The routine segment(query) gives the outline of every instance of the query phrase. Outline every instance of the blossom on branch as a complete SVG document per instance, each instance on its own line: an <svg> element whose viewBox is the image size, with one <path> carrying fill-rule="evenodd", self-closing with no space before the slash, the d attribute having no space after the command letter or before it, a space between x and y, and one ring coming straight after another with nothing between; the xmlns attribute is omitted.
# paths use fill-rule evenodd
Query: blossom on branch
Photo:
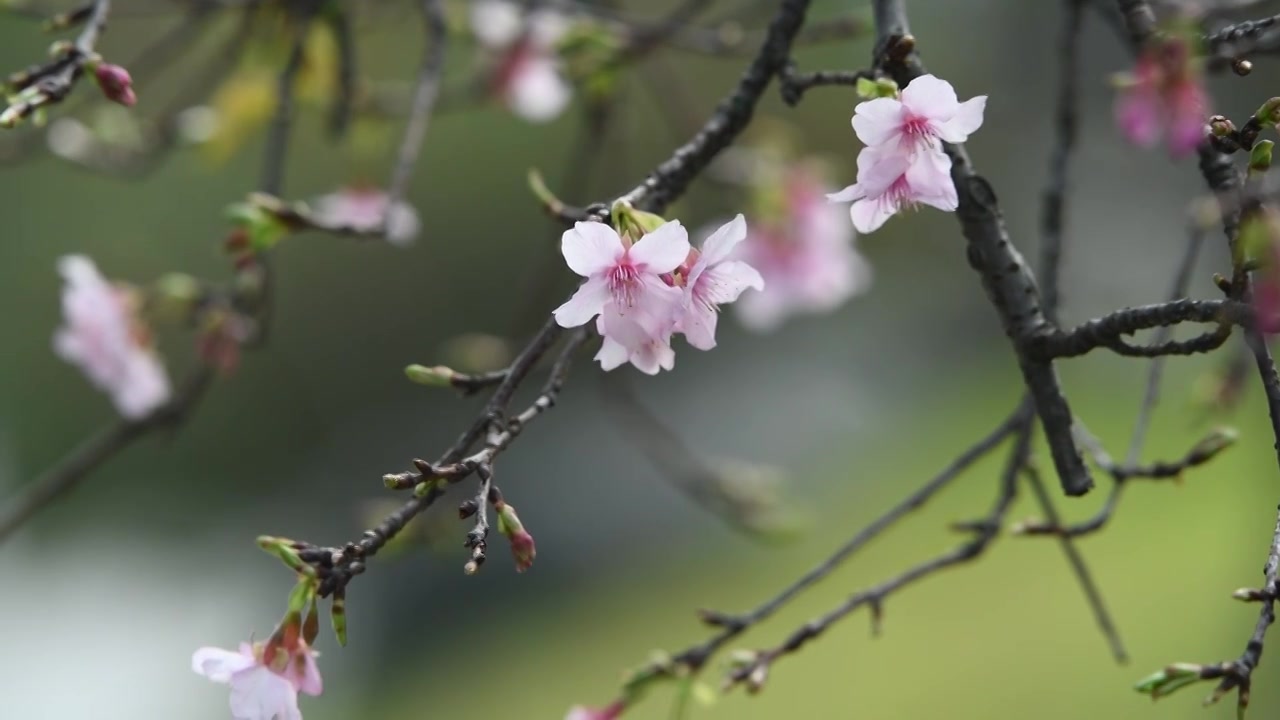
<svg viewBox="0 0 1280 720"><path fill-rule="evenodd" d="M850 213L855 228L862 233L872 233L895 214L924 203L945 211L953 211L958 207L957 192L950 176L951 160L943 151L942 143L960 143L981 126L987 96L978 96L960 104L952 85L931 75L923 75L911 82L901 93L901 99L882 97L858 103L852 123L857 136L866 145L858 156L857 183L827 197L834 202L852 202Z"/></svg>
<svg viewBox="0 0 1280 720"><path fill-rule="evenodd" d="M1171 155L1181 158L1193 152L1206 135L1208 97L1188 39L1180 37L1171 37L1166 40L1150 45L1139 57L1131 73L1122 76L1117 80L1120 88L1115 107L1116 121L1121 131L1130 142L1148 148L1157 144L1163 136Z"/></svg>
<svg viewBox="0 0 1280 720"><path fill-rule="evenodd" d="M746 262L730 259L730 255L747 236L747 227L743 214L739 215L721 227L705 240L700 250L691 250L691 256L696 258L687 274L682 312L676 327L693 347L708 351L716 346L715 333L719 305L735 302L746 289L764 290L764 281L759 272Z"/></svg>
<svg viewBox="0 0 1280 720"><path fill-rule="evenodd" d="M322 693L322 680L314 660L315 653L300 638L292 651L277 650L270 663L265 660L264 644L241 644L238 652L211 647L201 647L192 656L192 670L216 683L229 684L231 689L230 704L232 715L236 720L302 720L297 698L299 691L315 697Z"/></svg>
<svg viewBox="0 0 1280 720"><path fill-rule="evenodd" d="M593 319L604 343L595 358L606 371L630 363L648 375L674 367L673 333L683 333L692 346L705 350L714 348L718 306L735 301L748 288L762 289L764 284L758 272L744 261L729 258L734 248L746 237L747 229L742 214L715 231L698 251L690 247L686 231L679 221L666 222L656 216L624 209L623 214L637 229L661 223L632 244L628 234L621 235L609 224L580 222L562 236L562 252L570 268L587 279L571 299L555 310L555 318L562 327L578 327Z"/></svg>
<svg viewBox="0 0 1280 720"><path fill-rule="evenodd" d="M573 297L554 311L557 322L564 327L577 327L599 316L597 328L607 342L596 357L607 371L630 361L645 373L656 374L660 368L670 369L674 356L670 348L670 341L684 293L661 276L674 272L686 259L690 250L686 231L678 220L664 224L632 244L626 241L609 224L580 222L562 235L562 252L570 269L587 279Z"/></svg>
<svg viewBox="0 0 1280 720"><path fill-rule="evenodd" d="M384 227L384 233L388 242L399 247L405 247L411 244L420 232L421 224L418 214L412 205L405 202L390 203L389 195L377 187L351 186L317 198L310 203L317 220L325 226L348 227L360 232L372 232Z"/></svg>
<svg viewBox="0 0 1280 720"><path fill-rule="evenodd" d="M763 291L745 294L736 305L738 318L749 330L770 331L792 314L829 312L870 286L871 267L854 247L854 232L843 210L825 201L821 175L808 163L796 165L785 171L779 182L769 187L768 204L776 207L771 215L753 222L744 241L735 249L733 257L745 261L758 270L765 284Z"/></svg>
<svg viewBox="0 0 1280 720"><path fill-rule="evenodd" d="M149 329L138 316L139 301L131 290L111 284L100 273L90 258L79 255L61 257L57 266L65 282L62 294L62 306L65 323L54 335L54 350L63 360L79 366L92 383L110 395L117 410L127 419L141 419L166 403L171 395L170 383L163 365L152 347Z"/></svg>
<svg viewBox="0 0 1280 720"><path fill-rule="evenodd" d="M470 18L473 31L479 43L495 57L491 78L491 90L517 115L532 122L547 122L559 116L572 100L573 88L563 74L557 46L568 30L569 23L566 17L554 9L540 8L527 13L519 4L505 0L476 0L471 3Z"/></svg>

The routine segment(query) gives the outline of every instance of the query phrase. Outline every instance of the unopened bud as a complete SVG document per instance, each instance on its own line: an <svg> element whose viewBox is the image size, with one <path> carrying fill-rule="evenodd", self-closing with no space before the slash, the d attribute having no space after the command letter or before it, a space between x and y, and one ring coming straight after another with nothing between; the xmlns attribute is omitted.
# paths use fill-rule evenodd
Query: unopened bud
<svg viewBox="0 0 1280 720"><path fill-rule="evenodd" d="M499 532L508 538L512 553L516 563L517 572L523 572L531 567L536 556L536 548L534 538L523 526L513 506L504 502L497 507L498 513L498 526Z"/></svg>
<svg viewBox="0 0 1280 720"><path fill-rule="evenodd" d="M1210 117L1208 121L1211 132L1214 136L1221 137L1227 137L1235 133L1236 129L1234 125L1230 119L1221 115L1215 115Z"/></svg>
<svg viewBox="0 0 1280 720"><path fill-rule="evenodd" d="M451 385L453 377L457 374L451 368L444 366L429 367L418 364L412 364L404 368L405 376L412 382L427 386L446 387Z"/></svg>
<svg viewBox="0 0 1280 720"><path fill-rule="evenodd" d="M128 107L134 106L137 101L137 97L133 89L131 76L127 70L120 66L106 63L99 63L94 69L94 74L100 88L107 99Z"/></svg>
<svg viewBox="0 0 1280 720"><path fill-rule="evenodd" d="M459 518L464 520L471 517L477 513L479 505L474 499L469 499L460 503L458 507L458 514Z"/></svg>

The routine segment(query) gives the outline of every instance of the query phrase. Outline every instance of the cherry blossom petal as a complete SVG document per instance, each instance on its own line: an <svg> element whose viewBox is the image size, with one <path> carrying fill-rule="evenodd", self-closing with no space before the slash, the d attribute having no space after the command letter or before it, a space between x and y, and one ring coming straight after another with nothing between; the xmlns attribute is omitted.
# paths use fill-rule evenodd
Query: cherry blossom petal
<svg viewBox="0 0 1280 720"><path fill-rule="evenodd" d="M611 337L604 336L602 345L594 358L600 363L602 370L609 371L615 369L628 362L630 351Z"/></svg>
<svg viewBox="0 0 1280 720"><path fill-rule="evenodd" d="M984 113L987 96L976 96L958 106L956 113L948 120L934 123L933 127L939 139L951 143L962 143L966 141L968 136L980 128L984 119Z"/></svg>
<svg viewBox="0 0 1280 720"><path fill-rule="evenodd" d="M859 103L855 108L855 113L852 119L852 126L859 140L869 146L886 144L898 139L902 135L904 109L903 102L890 98L878 98Z"/></svg>
<svg viewBox="0 0 1280 720"><path fill-rule="evenodd" d="M135 419L145 417L166 403L171 396L171 387L164 366L154 353L142 349L134 348L130 352L126 361L125 380L111 389L110 393L114 404L123 417Z"/></svg>
<svg viewBox="0 0 1280 720"><path fill-rule="evenodd" d="M315 661L315 653L304 646L291 660L289 680L297 691L313 696L318 696L322 693L323 687L322 679Z"/></svg>
<svg viewBox="0 0 1280 720"><path fill-rule="evenodd" d="M648 273L662 274L673 271L683 263L689 254L690 248L687 231L677 219L663 224L653 231L643 236L630 248L630 256L637 265L642 265Z"/></svg>
<svg viewBox="0 0 1280 720"><path fill-rule="evenodd" d="M1154 89L1144 86L1139 86L1123 90L1116 101L1116 121L1124 136L1131 142L1142 147L1152 147L1158 142L1161 132L1161 116L1162 110L1160 98Z"/></svg>
<svg viewBox="0 0 1280 720"><path fill-rule="evenodd" d="M874 198L865 198L854 202L850 208L850 214L854 227L859 233L868 234L878 229L900 209L886 196L879 196Z"/></svg>
<svg viewBox="0 0 1280 720"><path fill-rule="evenodd" d="M717 306L733 302L747 289L765 290L765 283L760 273L749 264L739 261L726 261L708 268L702 275L699 290L705 300Z"/></svg>
<svg viewBox="0 0 1280 720"><path fill-rule="evenodd" d="M256 661L251 652L247 654L213 647L201 647L192 656L192 670L216 683L228 683L233 675L255 665Z"/></svg>
<svg viewBox="0 0 1280 720"><path fill-rule="evenodd" d="M715 334L717 323L718 314L712 306L702 303L694 302L687 307L681 318L681 331L690 345L701 350L712 350L716 345Z"/></svg>
<svg viewBox="0 0 1280 720"><path fill-rule="evenodd" d="M1168 122L1168 144L1170 153L1175 157L1183 157L1195 151L1206 136L1206 110L1207 102L1202 90L1198 85L1188 81L1171 94Z"/></svg>
<svg viewBox="0 0 1280 720"><path fill-rule="evenodd" d="M523 30L523 11L517 3L506 0L473 0L470 5L470 23L477 40L486 47L500 49L516 41Z"/></svg>
<svg viewBox="0 0 1280 720"><path fill-rule="evenodd" d="M303 720L297 704L297 691L287 679L262 665L256 665L232 675L230 682L231 688L230 705L233 717L237 720Z"/></svg>
<svg viewBox="0 0 1280 720"><path fill-rule="evenodd" d="M603 277L593 276L583 283L571 298L554 311L554 316L558 324L562 327L576 327L584 324L600 313L611 298L610 290L607 282Z"/></svg>
<svg viewBox="0 0 1280 720"><path fill-rule="evenodd" d="M563 233L561 247L562 253L570 269L584 278L599 274L615 264L624 251L622 240L614 229L606 223L590 222L577 222L573 228Z"/></svg>
<svg viewBox="0 0 1280 720"><path fill-rule="evenodd" d="M861 199L864 195L858 184L850 185L835 193L829 193L825 195L829 202L849 202Z"/></svg>
<svg viewBox="0 0 1280 720"><path fill-rule="evenodd" d="M901 104L913 115L934 120L945 120L955 116L959 103L954 89L951 84L930 74L926 74L912 80L901 92Z"/></svg>
<svg viewBox="0 0 1280 720"><path fill-rule="evenodd" d="M857 161L858 168L857 183L861 188L863 196L870 197L881 195L895 184L916 160L913 154L882 146L864 148L859 154Z"/></svg>
<svg viewBox="0 0 1280 720"><path fill-rule="evenodd" d="M572 88L560 72L558 63L552 56L534 55L521 62L514 72L507 87L507 102L513 112L524 119L536 123L548 122L559 116L567 107L572 99Z"/></svg>
<svg viewBox="0 0 1280 720"><path fill-rule="evenodd" d="M529 40L537 47L545 51L553 51L555 47L568 32L571 26L571 20L563 13L551 8L541 8L530 13L527 20L527 28Z"/></svg>
<svg viewBox="0 0 1280 720"><path fill-rule="evenodd" d="M714 265L727 258L738 244L747 237L747 227L744 215L740 213L735 217L720 227L702 243L700 260L708 265Z"/></svg>

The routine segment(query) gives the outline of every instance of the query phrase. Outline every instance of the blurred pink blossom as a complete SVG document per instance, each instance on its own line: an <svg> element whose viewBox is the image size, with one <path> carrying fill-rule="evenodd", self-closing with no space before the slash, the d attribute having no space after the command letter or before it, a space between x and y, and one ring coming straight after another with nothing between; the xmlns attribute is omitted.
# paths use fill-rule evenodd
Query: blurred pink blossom
<svg viewBox="0 0 1280 720"><path fill-rule="evenodd" d="M735 250L735 255L758 270L764 281L764 291L745 294L736 304L737 315L745 326L756 331L772 330L791 314L829 312L869 287L871 282L871 267L854 247L854 232L846 214L841 208L825 201L821 177L814 168L798 165L786 172L781 184L782 205L778 218L754 222L745 239Z"/></svg>
<svg viewBox="0 0 1280 720"><path fill-rule="evenodd" d="M132 85L131 75L126 69L120 66L106 63L99 63L94 69L95 78L105 97L112 101L128 107L134 106L138 100Z"/></svg>
<svg viewBox="0 0 1280 720"><path fill-rule="evenodd" d="M1208 99L1201 73L1197 70L1187 40L1173 38L1146 49L1139 57L1131 73L1121 79L1121 88L1116 100L1115 110L1118 127L1129 141L1143 147L1152 147L1164 138L1171 155L1181 157L1193 153L1206 134Z"/></svg>
<svg viewBox="0 0 1280 720"><path fill-rule="evenodd" d="M151 347L149 332L136 313L136 302L130 292L109 283L99 272L92 260L85 256L71 255L60 258L58 268L64 279L62 306L65 324L54 335L54 349L62 359L79 367L95 386L108 393L120 414L130 420L145 417L168 401L171 395L169 380L162 363Z"/></svg>
<svg viewBox="0 0 1280 720"><path fill-rule="evenodd" d="M317 198L311 202L312 210L319 221L327 225L344 226L360 231L371 232L382 228L385 220L385 235L388 242L399 247L409 246L419 234L421 225L417 212L409 203L397 202L389 207L390 196L380 188L364 186L351 186Z"/></svg>

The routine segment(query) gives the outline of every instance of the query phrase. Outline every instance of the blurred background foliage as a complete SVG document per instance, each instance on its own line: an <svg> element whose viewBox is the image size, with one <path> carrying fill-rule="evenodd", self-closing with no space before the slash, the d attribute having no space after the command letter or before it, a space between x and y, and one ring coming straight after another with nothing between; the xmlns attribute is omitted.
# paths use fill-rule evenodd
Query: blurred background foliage
<svg viewBox="0 0 1280 720"><path fill-rule="evenodd" d="M526 169L540 167L555 190L588 173L588 202L630 187L697 126L740 73L744 60L664 50L624 75L611 132L590 166L563 167L585 133L579 105L551 125L527 125L495 106L448 102L434 121L410 191L425 230L409 250L315 235L288 240L277 253L278 303L270 345L217 384L189 425L129 450L0 549L1 716L27 719L226 718L226 691L189 672L191 650L268 634L281 613L291 579L252 543L263 532L334 544L357 536L386 492L379 478L447 445L480 404L406 383L404 364L447 362L452 340L479 331L521 343L574 280L556 257L557 228L544 217L525 186ZM875 289L829 316L795 319L771 336L749 335L725 322L719 349L705 354L681 348L675 372L650 380L624 368L642 401L702 451L785 467L789 500L809 512L795 542L763 545L733 532L673 490L605 412L600 374L584 355L555 411L517 443L499 467L501 485L539 542L535 569L517 577L501 552L475 578L462 575L464 529L447 501L421 520L444 540L377 559L349 591L350 645L341 651L322 633L325 696L302 701L307 718L559 718L571 704L613 698L621 674L659 648L676 651L704 636L693 609L743 610L771 594L997 424L1018 397L1014 359L970 268L954 218L926 210L858 242L876 267ZM1054 540L1003 537L981 561L933 578L887 602L883 637L872 640L863 614L778 665L759 697L732 693L693 718L1228 718L1232 702L1201 710L1197 688L1152 706L1131 684L1169 661L1209 662L1238 655L1257 612L1230 599L1232 589L1257 584L1276 512L1275 459L1255 381L1229 418L1205 411L1196 392L1224 363L1216 357L1172 361L1146 458L1176 458L1218 421L1240 428L1239 446L1175 484L1133 487L1111 528L1083 543L1133 657L1128 667L1113 664ZM109 276L143 282L174 269L217 280L228 278L223 209L256 185L265 134L250 124L239 145L178 149L150 175L130 181L82 172L39 151L0 168L0 296L7 325L0 361L0 490L13 493L113 415L107 400L49 350L58 315L57 256L87 252ZM1112 129L1108 77L1127 63L1111 32L1091 15L1086 26L1082 142L1074 164L1064 314L1069 321L1163 297L1185 242L1185 205L1202 190L1195 167L1123 146ZM1059 2L913 0L912 25L931 68L966 96L989 93L987 121L969 149L998 192L1018 246L1032 253L1049 144ZM852 592L960 541L946 525L986 511L1003 457L995 453L929 507L738 645L762 648ZM303 199L360 179L384 182L399 123L364 123L341 145L325 137L322 106L305 101L289 156L286 196ZM1101 355L1061 365L1074 406L1115 453L1123 450L1144 380L1145 364ZM785 127L802 151L830 161L841 185L854 178L850 90L815 90L793 111L770 95L758 115L759 127ZM375 3L356 28L362 74L408 83L421 53L413 3ZM102 51L110 60L172 24L178 16L163 3L121 1ZM1220 112L1238 118L1274 92L1275 65L1264 59L1250 78L1220 77L1211 86ZM704 179L670 213L692 227L742 208L739 190ZM48 42L26 18L0 19L0 66L15 70L41 57ZM860 68L871 55L869 38L803 49L801 68ZM1252 718L1280 713L1279 662L1268 653L1256 678ZM464 87L472 76L470 46L461 25L449 57L449 87ZM1225 267L1226 251L1211 242L1197 272L1196 293L1212 297L1209 272ZM869 12L864 1L815 0L814 18ZM190 363L188 334L161 338L171 369ZM668 718L670 694L661 689L627 717ZM531 306L532 272L557 274L555 293ZM1072 518L1089 516L1103 501L1101 492L1062 505ZM139 108L184 86L181 62ZM251 89L227 98L220 102L261 113ZM666 5L637 0L622 4L644 17ZM43 143L25 129L0 141ZM212 52L217 38L199 38L191 52ZM1038 515L1024 498L1010 517Z"/></svg>

